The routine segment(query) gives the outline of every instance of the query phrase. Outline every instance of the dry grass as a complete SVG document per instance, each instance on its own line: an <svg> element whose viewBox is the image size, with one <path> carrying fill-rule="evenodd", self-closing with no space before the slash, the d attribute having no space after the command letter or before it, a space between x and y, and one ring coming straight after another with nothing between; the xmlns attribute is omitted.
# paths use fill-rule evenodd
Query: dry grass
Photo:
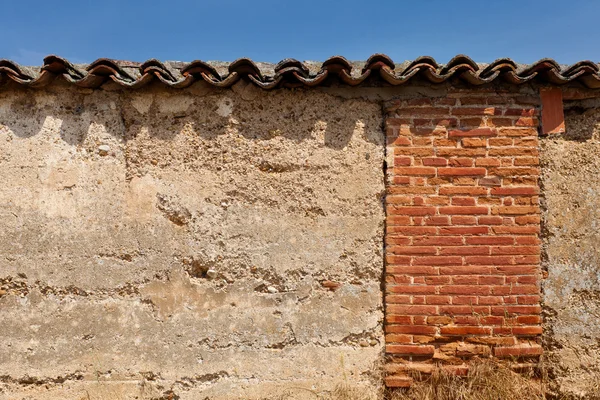
<svg viewBox="0 0 600 400"><path fill-rule="evenodd" d="M532 376L526 376L516 373L502 365L496 363L483 361L472 364L467 377L459 377L453 374L438 370L424 380L416 379L416 383L409 389L405 391L396 391L390 394L389 400L518 400L545 400L543 381Z"/></svg>
<svg viewBox="0 0 600 400"><path fill-rule="evenodd" d="M389 391L382 397L386 400L600 400L600 375L595 379L590 380L580 395L563 395L551 394L548 388L548 377L546 373L544 364L540 363L537 369L537 376L517 373L503 365L489 361L472 362L468 375L462 378L439 369L427 377L415 376L415 382L410 389ZM282 395L278 400L312 399L317 400L367 400L382 398L381 393L377 394L370 390L355 387L349 384L341 384L333 392L325 393L318 393L311 391L301 394L300 397Z"/></svg>

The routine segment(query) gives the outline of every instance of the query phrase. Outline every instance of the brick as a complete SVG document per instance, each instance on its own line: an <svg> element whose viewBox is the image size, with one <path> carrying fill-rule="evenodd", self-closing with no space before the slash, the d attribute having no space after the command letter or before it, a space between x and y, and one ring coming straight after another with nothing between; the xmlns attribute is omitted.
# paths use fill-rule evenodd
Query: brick
<svg viewBox="0 0 600 400"><path fill-rule="evenodd" d="M500 186L501 184L501 179L498 177L488 176L490 177L480 178L478 182L480 186Z"/></svg>
<svg viewBox="0 0 600 400"><path fill-rule="evenodd" d="M464 275L473 274L477 275L482 274L491 274L492 268L487 266L471 265L467 264L467 265L456 266L452 266L440 267L439 270L440 275L454 275L452 276L460 275ZM474 282L466 282L467 283L477 283L479 279L475 279ZM465 283L466 280L467 279L462 279L461 284ZM454 279L453 283L457 283L458 279ZM469 278L473 279L472 277L468 277ZM468 278L466 277L461 277L464 278Z"/></svg>
<svg viewBox="0 0 600 400"><path fill-rule="evenodd" d="M496 305L503 304L503 300L501 297L495 296L480 296L478 300L479 300L479 304L486 305ZM503 318L499 317L494 317L501 320L503 320ZM487 324L484 320L484 322L486 325L490 324L488 321Z"/></svg>
<svg viewBox="0 0 600 400"><path fill-rule="evenodd" d="M434 155L434 151L432 147L416 147L395 147L393 153L395 155L414 156L423 157L432 156Z"/></svg>
<svg viewBox="0 0 600 400"><path fill-rule="evenodd" d="M450 114L450 107L405 107L397 110L398 114L402 116L419 116L423 115L440 116L444 117Z"/></svg>
<svg viewBox="0 0 600 400"><path fill-rule="evenodd" d="M516 126L531 127L536 127L540 124L537 118L527 117L519 117L515 123Z"/></svg>
<svg viewBox="0 0 600 400"><path fill-rule="evenodd" d="M403 264L397 265L388 265L392 263L388 263L386 268L386 272L390 274L409 274L413 276L422 275L422 276L433 275L437 275L438 273L437 268L430 266L421 266L401 265Z"/></svg>
<svg viewBox="0 0 600 400"><path fill-rule="evenodd" d="M515 264L538 264L542 261L539 255L518 255L516 256L515 257Z"/></svg>
<svg viewBox="0 0 600 400"><path fill-rule="evenodd" d="M429 295L427 296L426 297L426 304L435 305L446 305L451 304L451 298L450 296L438 295ZM430 318L440 318L438 317L428 317L428 321L429 319Z"/></svg>
<svg viewBox="0 0 600 400"><path fill-rule="evenodd" d="M408 325L412 324L412 317L410 316L398 315L391 315L388 313L386 313L385 320L388 324L399 324ZM390 332L392 332L388 329L392 327L390 325L386 325L385 329ZM400 333L402 332L397 332Z"/></svg>
<svg viewBox="0 0 600 400"><path fill-rule="evenodd" d="M450 218L447 216L433 216L426 218L424 221L425 225L436 226L440 226L449 225L450 223Z"/></svg>
<svg viewBox="0 0 600 400"><path fill-rule="evenodd" d="M419 176L436 176L436 168L428 167L405 167L403 168L393 168L393 175Z"/></svg>
<svg viewBox="0 0 600 400"><path fill-rule="evenodd" d="M473 245L509 245L514 244L516 238L509 236L485 236L483 237L469 237L465 238L466 244Z"/></svg>
<svg viewBox="0 0 600 400"><path fill-rule="evenodd" d="M500 166L501 164L500 160L496 158L480 158L476 159L475 164L478 168L479 167Z"/></svg>
<svg viewBox="0 0 600 400"><path fill-rule="evenodd" d="M504 222L504 218L499 216L482 216L478 217L478 224L483 225L500 225Z"/></svg>
<svg viewBox="0 0 600 400"><path fill-rule="evenodd" d="M496 266L497 273L508 275L531 275L535 274L539 272L539 266L515 265L508 265L506 266Z"/></svg>
<svg viewBox="0 0 600 400"><path fill-rule="evenodd" d="M412 162L412 159L409 157L395 157L394 160L394 166L410 166Z"/></svg>
<svg viewBox="0 0 600 400"><path fill-rule="evenodd" d="M487 97L483 96L478 96L480 97L464 97L460 98L460 104L463 105L486 105L487 103Z"/></svg>
<svg viewBox="0 0 600 400"><path fill-rule="evenodd" d="M412 294L436 294L436 287L429 285L389 285L386 287L386 291L391 293Z"/></svg>
<svg viewBox="0 0 600 400"><path fill-rule="evenodd" d="M437 315L437 307L429 305L390 305L387 307L387 311L392 314L411 315Z"/></svg>
<svg viewBox="0 0 600 400"><path fill-rule="evenodd" d="M521 146L538 147L540 143L538 138L536 137L532 137L534 138L519 138L513 139L513 144L516 146Z"/></svg>
<svg viewBox="0 0 600 400"><path fill-rule="evenodd" d="M480 276L479 279L479 284L490 285L503 285L505 282L505 277L503 276Z"/></svg>
<svg viewBox="0 0 600 400"><path fill-rule="evenodd" d="M464 258L467 265L507 265L514 264L514 257L508 256L468 256Z"/></svg>
<svg viewBox="0 0 600 400"><path fill-rule="evenodd" d="M502 206L500 207L492 207L491 212L494 215L500 214L501 215L514 215L535 214L539 214L539 207L535 206Z"/></svg>
<svg viewBox="0 0 600 400"><path fill-rule="evenodd" d="M488 227L480 226L470 227L467 226L463 227L438 227L438 234L443 235L481 235L490 233Z"/></svg>
<svg viewBox="0 0 600 400"><path fill-rule="evenodd" d="M445 157L481 157L486 156L487 149L483 148L448 148L445 147L437 149L437 155Z"/></svg>
<svg viewBox="0 0 600 400"><path fill-rule="evenodd" d="M432 187L418 187L413 186L409 187L394 187L389 189L389 193L400 194L434 194L436 191L436 189Z"/></svg>
<svg viewBox="0 0 600 400"><path fill-rule="evenodd" d="M533 137L537 137L538 134L537 129L533 128L523 127L506 127L504 128L498 128L498 132L499 136L520 137L526 137L530 136Z"/></svg>
<svg viewBox="0 0 600 400"><path fill-rule="evenodd" d="M472 326L445 326L440 328L440 333L443 335L461 336L470 335L488 335L492 333L491 329L486 327Z"/></svg>
<svg viewBox="0 0 600 400"><path fill-rule="evenodd" d="M508 247L501 246L491 247L491 253L494 255L498 254L500 255L504 254L505 255L540 255L540 246L506 246Z"/></svg>
<svg viewBox="0 0 600 400"><path fill-rule="evenodd" d="M410 216L398 215L388 215L386 219L387 226L388 225L398 225L402 226L406 225L410 225L411 221L411 220Z"/></svg>
<svg viewBox="0 0 600 400"><path fill-rule="evenodd" d="M428 355L432 355L436 348L432 346L422 345L409 345L399 344L397 345L391 344L385 346L386 353L393 354L416 355L424 356Z"/></svg>
<svg viewBox="0 0 600 400"><path fill-rule="evenodd" d="M539 356L543 354L543 350L541 346L536 344L526 344L522 345L510 346L494 347L494 355L497 357L535 357Z"/></svg>
<svg viewBox="0 0 600 400"><path fill-rule="evenodd" d="M514 118L507 117L497 118L499 117L495 117L487 120L489 126L500 127L512 126L516 123Z"/></svg>
<svg viewBox="0 0 600 400"><path fill-rule="evenodd" d="M417 256L413 258L413 262L412 260L413 265L428 265L432 266L447 265L462 265L462 257L452 256Z"/></svg>
<svg viewBox="0 0 600 400"><path fill-rule="evenodd" d="M385 275L385 280L387 284L399 283L403 283L407 284L408 283L412 283L412 277L408 276L390 275L389 273Z"/></svg>
<svg viewBox="0 0 600 400"><path fill-rule="evenodd" d="M404 255L427 254L436 254L437 251L435 247L419 246L388 246L388 251L393 254Z"/></svg>
<svg viewBox="0 0 600 400"><path fill-rule="evenodd" d="M437 212L435 207L424 207L412 206L410 207L394 207L394 213L402 215L415 215L419 216L428 215L433 215Z"/></svg>
<svg viewBox="0 0 600 400"><path fill-rule="evenodd" d="M452 109L452 115L460 116L467 115L499 115L503 112L501 110L494 107L478 107L456 108L456 107Z"/></svg>
<svg viewBox="0 0 600 400"><path fill-rule="evenodd" d="M411 304L411 296L409 295L387 295L386 294L385 299L386 304Z"/></svg>
<svg viewBox="0 0 600 400"><path fill-rule="evenodd" d="M462 143L463 147L486 147L487 143L486 143L485 139L473 138L464 138L463 140L462 138Z"/></svg>
<svg viewBox="0 0 600 400"><path fill-rule="evenodd" d="M542 320L543 319L539 316L518 316L517 319L517 323L522 324L528 325L532 325L541 324Z"/></svg>
<svg viewBox="0 0 600 400"><path fill-rule="evenodd" d="M386 201L388 205L395 204L410 204L411 202L411 197L407 196L391 195L386 196Z"/></svg>
<svg viewBox="0 0 600 400"><path fill-rule="evenodd" d="M490 255L490 248L486 246L455 246L451 247L440 247L440 255Z"/></svg>
<svg viewBox="0 0 600 400"><path fill-rule="evenodd" d="M452 304L455 305L477 305L479 297L477 296L459 295L456 295L452 296ZM475 318L471 316L465 317L457 317L459 316L455 317L455 321L463 320L470 318ZM457 324L459 324L458 321Z"/></svg>
<svg viewBox="0 0 600 400"><path fill-rule="evenodd" d="M488 207L476 206L448 206L444 207L439 207L439 213L447 215L485 215L489 213Z"/></svg>
<svg viewBox="0 0 600 400"><path fill-rule="evenodd" d="M519 304L528 305L532 305L539 304L541 299L539 295L525 295L523 296L517 296L517 303ZM541 323L541 318L536 316L523 316L517 318L520 323L530 324L534 324Z"/></svg>
<svg viewBox="0 0 600 400"><path fill-rule="evenodd" d="M541 313L541 307L538 305L521 305L517 306L510 306L496 307L492 307L491 311L492 315L518 314L525 315L537 315Z"/></svg>
<svg viewBox="0 0 600 400"><path fill-rule="evenodd" d="M492 229L494 233L499 234L540 234L540 226L495 226L490 229Z"/></svg>
<svg viewBox="0 0 600 400"><path fill-rule="evenodd" d="M476 179L471 177L459 176L455 176L453 177L452 178L452 183L456 186L474 186L476 183Z"/></svg>
<svg viewBox="0 0 600 400"><path fill-rule="evenodd" d="M387 387L394 388L407 388L411 387L413 383L413 379L407 376L389 376L385 377L385 383Z"/></svg>
<svg viewBox="0 0 600 400"><path fill-rule="evenodd" d="M440 187L439 192L440 195L467 195L478 196L487 195L489 189L480 187Z"/></svg>
<svg viewBox="0 0 600 400"><path fill-rule="evenodd" d="M440 126L449 127L453 127L457 126L458 122L457 118L415 118L412 123L416 126L420 126L435 127Z"/></svg>
<svg viewBox="0 0 600 400"><path fill-rule="evenodd" d="M459 126L462 128L472 128L485 127L486 123L486 119L482 117L461 117L459 122Z"/></svg>
<svg viewBox="0 0 600 400"><path fill-rule="evenodd" d="M463 158L459 157L457 158L453 158L449 159L449 165L453 167L472 167L474 162L474 159L470 157L465 157Z"/></svg>
<svg viewBox="0 0 600 400"><path fill-rule="evenodd" d="M447 276L426 276L425 279L425 283L431 285L435 285L448 284L451 282L451 278Z"/></svg>
<svg viewBox="0 0 600 400"><path fill-rule="evenodd" d="M387 334L385 338L386 343L397 343L404 344L411 343L413 338L409 335L399 334Z"/></svg>
<svg viewBox="0 0 600 400"><path fill-rule="evenodd" d="M443 158L424 158L423 157L422 162L424 166L446 166L448 163L447 159Z"/></svg>
<svg viewBox="0 0 600 400"><path fill-rule="evenodd" d="M465 215L455 215L451 217L452 224L455 225L476 225L477 223L477 217Z"/></svg>
<svg viewBox="0 0 600 400"><path fill-rule="evenodd" d="M486 174L487 170L484 168L480 168L472 167L474 168L462 167L450 167L446 168L438 168L437 172L439 176L482 176Z"/></svg>
<svg viewBox="0 0 600 400"><path fill-rule="evenodd" d="M504 115L511 116L530 116L528 117L536 116L539 114L538 110L535 108L509 108L504 111Z"/></svg>
<svg viewBox="0 0 600 400"><path fill-rule="evenodd" d="M443 246L459 246L463 244L463 238L459 236L444 236L440 237L430 236L428 237L417 237L413 238L413 242L415 245L419 245L426 246L424 245Z"/></svg>
<svg viewBox="0 0 600 400"><path fill-rule="evenodd" d="M528 196L535 195L539 194L539 189L536 187L499 187L490 189L490 194L497 196Z"/></svg>
<svg viewBox="0 0 600 400"><path fill-rule="evenodd" d="M436 148L445 147L455 148L458 146L458 142L456 140L444 138L434 138L433 144Z"/></svg>
<svg viewBox="0 0 600 400"><path fill-rule="evenodd" d="M475 274L471 275L465 275L459 276L453 275L451 278L451 284L456 285L479 285L479 270ZM476 269L482 268L489 271L491 267L476 267ZM458 297L453 296L454 301L456 301ZM460 272L465 274L465 269ZM470 270L467 270L466 272L469 273ZM453 273L450 270L449 273ZM475 299L475 303L477 302ZM472 266L467 266L470 267Z"/></svg>
<svg viewBox="0 0 600 400"><path fill-rule="evenodd" d="M504 148L490 148L488 151L488 156L494 157L501 156L509 156L513 157L522 156L535 156L539 155L539 151L537 148L529 147L508 147Z"/></svg>
<svg viewBox="0 0 600 400"><path fill-rule="evenodd" d="M409 184L410 182L410 178L408 177L403 177L393 176L391 180L391 183L395 185L400 185ZM391 192L393 189L394 188L390 188L389 190L390 194Z"/></svg>
<svg viewBox="0 0 600 400"><path fill-rule="evenodd" d="M465 338L466 342L479 343L489 345L495 345L504 346L513 345L517 343L516 339L513 337L481 337L476 336L472 337Z"/></svg>
<svg viewBox="0 0 600 400"><path fill-rule="evenodd" d="M417 295L413 295L412 298L412 304L424 305L425 303L425 296L421 294ZM413 324L416 325L424 325L425 323L425 317L421 316L413 316Z"/></svg>
<svg viewBox="0 0 600 400"><path fill-rule="evenodd" d="M454 325L463 326L467 325L468 326L474 326L481 325L479 316L456 316L452 319L454 320ZM471 302L467 302L464 304L473 304L472 300ZM474 296L470 298L477 300L477 297Z"/></svg>
<svg viewBox="0 0 600 400"><path fill-rule="evenodd" d="M402 325L386 325L385 328L386 334L389 333L409 334L416 335L433 335L437 333L437 328L430 326L412 325L404 324Z"/></svg>
<svg viewBox="0 0 600 400"><path fill-rule="evenodd" d="M431 317L427 317L427 324L430 325L447 325L452 323L454 319L448 316L429 316ZM449 296L440 296L442 297L446 297L449 301Z"/></svg>
<svg viewBox="0 0 600 400"><path fill-rule="evenodd" d="M446 286L441 286L439 290L439 294L450 294L473 295L490 295L490 287L486 286L474 285L448 285Z"/></svg>
<svg viewBox="0 0 600 400"><path fill-rule="evenodd" d="M490 314L490 306L458 305L439 305L440 314L447 315L473 315L474 313L484 315Z"/></svg>
<svg viewBox="0 0 600 400"><path fill-rule="evenodd" d="M537 336L542 334L542 327L540 326L514 326L513 325L512 330L513 335L518 336Z"/></svg>
<svg viewBox="0 0 600 400"><path fill-rule="evenodd" d="M500 167L496 168L490 168L487 173L491 174L496 175L504 177L505 176L525 176L530 175L539 176L539 168L525 167Z"/></svg>
<svg viewBox="0 0 600 400"><path fill-rule="evenodd" d="M513 138L503 137L500 137L496 138L491 138L488 140L489 146L512 146L513 142Z"/></svg>
<svg viewBox="0 0 600 400"><path fill-rule="evenodd" d="M389 264L401 264L399 265L405 264L409 264L410 262L410 257L406 256L401 256L386 254L386 262Z"/></svg>

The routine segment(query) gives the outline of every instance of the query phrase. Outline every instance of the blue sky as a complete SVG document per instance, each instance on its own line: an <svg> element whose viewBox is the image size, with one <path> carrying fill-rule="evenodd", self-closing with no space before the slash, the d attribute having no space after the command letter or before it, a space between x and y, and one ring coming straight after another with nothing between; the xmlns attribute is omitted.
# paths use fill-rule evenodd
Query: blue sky
<svg viewBox="0 0 600 400"><path fill-rule="evenodd" d="M90 62L101 57L139 61L150 59L190 61L195 59L231 61L241 57L249 57L257 61L276 62L284 58L295 58L301 60L323 60L333 55L342 55L351 60L363 60L373 53L384 52L398 62L424 55L434 56L440 62L446 62L456 54L466 54L479 62L489 62L501 57L512 57L516 62L529 63L548 56L566 64L585 59L600 61L600 1L596 0L518 0L474 1L468 0L356 1L218 0L209 2L203 1L58 0L29 0L25 3L13 0L0 0L3 17L0 26L0 58L8 58L24 65L40 65L45 54L56 54L77 62Z"/></svg>

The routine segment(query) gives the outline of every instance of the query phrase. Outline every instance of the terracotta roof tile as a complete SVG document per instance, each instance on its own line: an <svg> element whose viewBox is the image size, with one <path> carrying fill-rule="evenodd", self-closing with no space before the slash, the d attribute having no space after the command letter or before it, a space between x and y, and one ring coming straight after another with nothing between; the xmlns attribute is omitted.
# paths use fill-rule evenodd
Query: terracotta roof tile
<svg viewBox="0 0 600 400"><path fill-rule="evenodd" d="M413 61L396 64L385 54L375 54L365 62L350 62L342 56L334 56L321 63L303 62L293 59L285 59L275 65L255 62L244 57L231 63L210 63L197 60L189 63L173 62L163 62L153 59L140 63L101 58L88 65L74 65L65 59L52 55L46 57L41 68L20 66L9 60L0 59L0 83L10 80L27 87L43 87L59 77L74 85L87 88L97 88L109 80L127 88L139 88L155 80L173 88L184 88L200 80L216 87L229 87L241 79L247 80L264 89L305 86L310 87L328 84L334 80L352 86L357 86L367 81L371 84L381 83L396 86L404 84L417 76L432 83L441 83L451 79L458 79L473 85L480 85L496 81L502 81L517 85L532 81L561 85L576 81L589 88L600 88L600 66L590 61L582 61L570 66L562 66L552 59L544 59L529 65L520 65L507 58L499 59L489 64L478 64L465 55L458 55L446 64L438 64L432 57L420 57Z"/></svg>

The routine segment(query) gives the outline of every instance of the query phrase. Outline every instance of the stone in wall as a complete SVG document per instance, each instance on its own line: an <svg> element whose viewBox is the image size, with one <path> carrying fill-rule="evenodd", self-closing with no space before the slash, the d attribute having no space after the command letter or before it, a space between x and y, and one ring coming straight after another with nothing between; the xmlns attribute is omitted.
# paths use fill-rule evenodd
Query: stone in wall
<svg viewBox="0 0 600 400"><path fill-rule="evenodd" d="M600 189L600 104L597 100L565 103L566 134L560 136L551 136L543 139L541 156L542 170L542 184L545 207L543 227L545 257L544 266L548 274L543 285L545 321L544 331L547 360L555 390L562 394L585 398L600 376Z"/></svg>
<svg viewBox="0 0 600 400"><path fill-rule="evenodd" d="M383 135L379 103L304 90L264 92L240 82L231 90L208 89L201 83L183 91L154 88L124 92L108 86L92 92L57 83L45 90L2 89L0 98L0 399L123 399L274 398L283 394L308 398L346 383L369 388L368 395L376 397L382 385L379 366L383 351L381 282L383 270Z"/></svg>

